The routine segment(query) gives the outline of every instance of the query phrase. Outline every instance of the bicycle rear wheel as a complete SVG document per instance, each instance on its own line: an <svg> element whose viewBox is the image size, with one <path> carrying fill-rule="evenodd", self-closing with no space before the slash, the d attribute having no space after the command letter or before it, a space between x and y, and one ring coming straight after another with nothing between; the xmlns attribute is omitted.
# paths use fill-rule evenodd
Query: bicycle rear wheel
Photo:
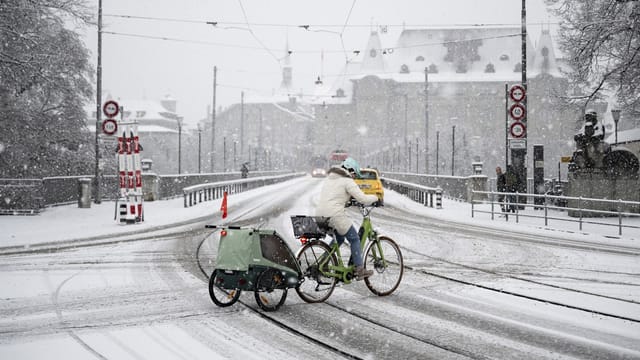
<svg viewBox="0 0 640 360"><path fill-rule="evenodd" d="M331 295L338 279L334 277L329 277L323 274L329 272L330 266L337 266L337 261L335 254L331 254L331 247L320 241L314 241L306 244L299 252L297 259L301 269L303 280L295 289L301 299L309 303L323 302Z"/></svg>
<svg viewBox="0 0 640 360"><path fill-rule="evenodd" d="M385 296L390 294L396 290L400 283L403 275L403 258L399 247L391 238L384 236L380 236L376 241L370 242L366 250L364 261L365 268L373 270L374 274L365 279L365 283L372 293L381 296Z"/></svg>

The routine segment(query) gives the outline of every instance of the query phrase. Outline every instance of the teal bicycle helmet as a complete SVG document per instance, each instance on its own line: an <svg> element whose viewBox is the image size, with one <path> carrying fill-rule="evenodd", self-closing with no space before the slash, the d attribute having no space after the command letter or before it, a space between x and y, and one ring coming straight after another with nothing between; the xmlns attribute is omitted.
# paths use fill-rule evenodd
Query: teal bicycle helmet
<svg viewBox="0 0 640 360"><path fill-rule="evenodd" d="M355 159L349 157L343 161L341 165L341 166L347 170L353 170L359 178L360 177L361 177L360 167L358 163Z"/></svg>

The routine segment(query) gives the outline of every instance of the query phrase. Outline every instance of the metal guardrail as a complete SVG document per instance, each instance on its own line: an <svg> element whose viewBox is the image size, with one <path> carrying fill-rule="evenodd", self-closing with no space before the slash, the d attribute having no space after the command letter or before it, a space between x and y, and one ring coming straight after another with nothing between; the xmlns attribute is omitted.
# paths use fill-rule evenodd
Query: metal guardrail
<svg viewBox="0 0 640 360"><path fill-rule="evenodd" d="M385 187L407 196L411 199L424 205L425 206L434 207L438 209L442 209L442 194L443 190L439 187L429 187L407 182L385 178L384 177L380 179Z"/></svg>
<svg viewBox="0 0 640 360"><path fill-rule="evenodd" d="M544 218L544 225L548 226L548 220L556 220L570 222L577 222L579 225L579 230L583 230L583 224L591 224L611 226L616 226L618 229L618 235L622 235L622 228L635 228L639 230L640 226L629 224L623 224L623 219L634 218L640 217L640 213L629 212L622 210L623 206L640 209L640 202L620 200L597 199L593 198L561 196L524 193L518 193L486 191L473 191L473 193L484 194L488 195L488 200L477 200L471 202L472 218L477 213L490 213L493 221L495 214L503 214L501 210L496 211L494 206L497 204L499 209L502 204L507 208L512 205L515 209L514 215L516 223L519 222L519 217L540 218ZM578 214L575 220L568 218L549 215L549 210L553 210L573 212ZM593 207L588 207L589 204L604 204L615 205L616 211L596 209ZM520 213L521 207L527 208L528 207L538 210L543 210L543 215L535 215ZM602 221L591 220L595 217L617 217L617 224L609 223ZM553 201L562 201L568 204L578 203L578 207L549 205ZM491 211L474 209L476 204L491 204ZM540 204L536 204L529 201L531 199L540 199L544 200ZM497 201L497 196L504 196L505 201L501 202ZM509 213L505 213L505 221L508 221ZM523 196L525 201L520 201Z"/></svg>
<svg viewBox="0 0 640 360"><path fill-rule="evenodd" d="M294 173L289 174L265 177L257 177L238 180L234 180L211 183L207 183L195 185L183 188L184 207L190 207L199 203L206 201L214 200L222 197L225 191L229 194L244 192L251 189L289 180L293 178L306 175L306 173Z"/></svg>

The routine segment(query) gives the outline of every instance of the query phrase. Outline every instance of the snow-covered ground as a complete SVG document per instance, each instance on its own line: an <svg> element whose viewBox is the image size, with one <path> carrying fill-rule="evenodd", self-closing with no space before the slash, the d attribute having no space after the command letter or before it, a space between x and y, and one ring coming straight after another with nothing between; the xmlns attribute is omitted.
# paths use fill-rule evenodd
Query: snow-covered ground
<svg viewBox="0 0 640 360"><path fill-rule="evenodd" d="M312 201L321 180L308 177L228 196L228 219L221 219L219 199L184 209L182 199L145 203L145 223L125 226L114 222L114 202L106 202L84 210L73 205L50 208L36 216L0 216L0 282L0 359L33 359L48 356L71 359L102 358L132 359L171 358L181 359L214 358L329 358L337 355L315 346L310 353L294 351L298 347L309 348L304 340L294 339L282 329L269 329L271 339L257 330L265 326L261 320L244 311L216 308L209 299L205 283L176 264L175 259L184 256L166 243L184 243L186 249L200 233L192 236L194 219L215 224L232 223L278 199L281 194L305 189L277 220L269 220L269 225L290 238L288 215L313 214ZM640 319L639 255L617 256L626 249L640 249L640 229L625 229L620 237L615 227L588 225L580 232L577 223L553 221L546 228L542 219L520 217L517 224L514 217L490 219L490 214L477 214L472 219L470 204L444 199L442 209L427 208L388 190L379 220L374 211L373 222L405 248L405 264L415 269L501 287L512 292L593 309L596 313L586 316L582 310L561 309L530 300L515 300L507 294L496 294L477 287L454 287L412 272L406 273L396 299L372 297L360 283L351 286L357 293L337 288L331 299L351 312L354 305L380 310L380 304L387 304L391 325L410 329L415 326L443 340L457 333L470 347L496 343L497 348L466 353L483 357L568 357L553 351L555 341L596 349L583 357L596 357L611 353L630 358L640 358L640 327L637 322L604 318L596 312L610 313L623 318ZM489 317L503 328L527 329L527 334L539 334L539 343L522 338L514 343L488 329L479 333L471 323L455 321L457 317L472 319L485 313L486 308L502 309ZM318 303L305 306L292 290L285 306L276 316L284 318L326 313L329 318L334 311ZM339 330L319 332L336 342L355 329L345 330L344 319L329 324ZM563 287L579 287L583 294L554 291L533 282L518 285L519 277ZM407 358L419 350L409 347L391 357L380 348L362 358ZM487 267L510 275L499 280L485 274L478 277L473 267ZM578 250L543 245L544 237L577 244ZM516 231L522 239L536 236L536 243L515 244L503 234ZM51 253L46 251L12 255L8 253L55 247L56 243L70 249ZM484 226L486 235L471 236L463 231L467 225ZM612 245L612 252L584 252L582 247L591 245L596 249ZM397 301L414 302L410 310L392 305ZM141 242L126 242L147 233L152 240ZM101 246L71 248L89 242L104 242ZM428 314L430 320L423 325L413 322ZM640 225L640 219L625 219L625 223ZM443 312L452 312L456 316L437 318ZM592 294L606 294L613 299L596 297ZM594 331L602 332L605 337L589 335ZM412 220L433 219L416 225ZM451 270L461 264L468 267L463 270ZM406 221L392 219L410 214ZM554 217L567 217L563 212L557 212ZM183 229L184 235L176 235L176 229ZM386 343L392 348L403 344ZM504 348L517 350L502 353ZM533 209L523 213L537 214ZM429 313L431 306L439 310ZM578 349L571 353L583 355Z"/></svg>

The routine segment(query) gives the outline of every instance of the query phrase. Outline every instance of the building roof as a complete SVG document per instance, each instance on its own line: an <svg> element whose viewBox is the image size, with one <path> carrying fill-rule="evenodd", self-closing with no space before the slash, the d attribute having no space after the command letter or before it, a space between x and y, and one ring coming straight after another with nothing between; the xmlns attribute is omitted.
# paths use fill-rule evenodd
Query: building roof
<svg viewBox="0 0 640 360"><path fill-rule="evenodd" d="M178 114L163 107L159 101L149 100L122 100L117 102L124 108L124 120L136 120L140 121L149 120L175 120L179 117Z"/></svg>

